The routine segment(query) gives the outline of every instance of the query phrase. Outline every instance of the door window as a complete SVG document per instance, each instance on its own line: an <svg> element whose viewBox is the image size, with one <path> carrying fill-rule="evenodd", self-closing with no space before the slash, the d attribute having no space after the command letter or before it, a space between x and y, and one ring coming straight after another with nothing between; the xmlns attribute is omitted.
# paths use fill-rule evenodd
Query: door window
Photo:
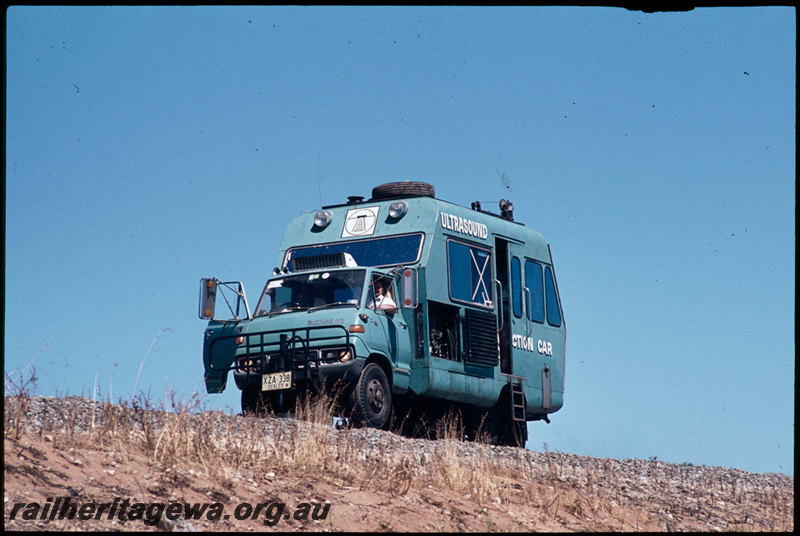
<svg viewBox="0 0 800 536"><path fill-rule="evenodd" d="M512 257L511 266L511 278L512 292L513 310L514 314L517 318L521 318L523 313L522 308L522 296L521 273L521 267L520 260L516 257Z"/></svg>
<svg viewBox="0 0 800 536"><path fill-rule="evenodd" d="M558 298L551 267L545 267L545 284L547 311L547 318L548 324L558 327L561 326L562 321Z"/></svg>
<svg viewBox="0 0 800 536"><path fill-rule="evenodd" d="M544 303L543 280L542 267L539 263L532 261L526 261L525 266L525 280L529 295L528 314L528 318L533 321L541 323L544 322Z"/></svg>

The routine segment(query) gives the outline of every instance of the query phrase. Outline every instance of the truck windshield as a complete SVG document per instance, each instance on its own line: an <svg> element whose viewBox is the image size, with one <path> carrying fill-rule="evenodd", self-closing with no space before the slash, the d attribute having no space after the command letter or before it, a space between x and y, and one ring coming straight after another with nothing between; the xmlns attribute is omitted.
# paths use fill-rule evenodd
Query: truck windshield
<svg viewBox="0 0 800 536"><path fill-rule="evenodd" d="M319 245L292 248L286 253L285 263L290 271L296 269L292 260L299 257L313 256L344 252L352 256L358 266L369 266L380 267L413 264L419 260L423 241L423 234L411 234L359 240L351 240Z"/></svg>
<svg viewBox="0 0 800 536"><path fill-rule="evenodd" d="M365 269L351 270L323 271L286 276L269 280L257 308L257 316L306 309L341 306L349 306L358 307L365 278Z"/></svg>

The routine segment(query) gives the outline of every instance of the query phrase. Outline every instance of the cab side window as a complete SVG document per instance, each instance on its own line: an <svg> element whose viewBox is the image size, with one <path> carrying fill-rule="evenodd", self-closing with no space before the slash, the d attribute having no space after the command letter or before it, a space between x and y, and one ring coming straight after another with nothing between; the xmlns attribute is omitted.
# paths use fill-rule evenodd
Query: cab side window
<svg viewBox="0 0 800 536"><path fill-rule="evenodd" d="M528 318L534 322L543 323L545 318L544 307L543 276L542 267L539 263L532 261L526 261L525 266L525 281L529 297L528 312Z"/></svg>
<svg viewBox="0 0 800 536"><path fill-rule="evenodd" d="M448 275L450 296L452 300L487 308L493 308L493 284L491 251L452 240L448 240Z"/></svg>
<svg viewBox="0 0 800 536"><path fill-rule="evenodd" d="M392 311L396 309L396 303L394 300L394 295L392 279L383 277L374 277L371 286L367 307L376 310L381 310Z"/></svg>
<svg viewBox="0 0 800 536"><path fill-rule="evenodd" d="M561 326L562 320L557 292L551 267L545 267L545 286L547 310L547 318L548 324L558 327Z"/></svg>

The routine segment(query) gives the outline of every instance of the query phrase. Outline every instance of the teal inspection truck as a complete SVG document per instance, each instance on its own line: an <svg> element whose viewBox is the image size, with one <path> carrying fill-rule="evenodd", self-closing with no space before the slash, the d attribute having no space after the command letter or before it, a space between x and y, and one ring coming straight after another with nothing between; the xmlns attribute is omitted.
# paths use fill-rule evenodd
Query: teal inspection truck
<svg viewBox="0 0 800 536"><path fill-rule="evenodd" d="M527 421L546 420L563 405L566 341L566 330L550 248L541 233L514 221L512 202L501 200L498 214L482 209L478 201L468 208L437 199L431 183L403 181L373 187L371 199L352 195L347 202L304 213L288 224L275 266L252 313L241 282L201 278L199 316L208 321L202 349L207 392L222 393L232 370L244 414L292 412L299 394L324 391L334 393L341 419L354 425L392 429L417 436L431 430L448 414L460 414L467 438L483 434L497 444L523 446L527 439ZM215 313L224 300L226 314Z"/></svg>

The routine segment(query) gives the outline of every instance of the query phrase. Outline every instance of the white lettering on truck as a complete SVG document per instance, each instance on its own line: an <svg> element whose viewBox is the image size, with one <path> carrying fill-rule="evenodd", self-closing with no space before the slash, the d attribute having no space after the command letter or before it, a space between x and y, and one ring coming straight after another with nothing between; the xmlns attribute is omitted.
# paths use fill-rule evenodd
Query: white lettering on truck
<svg viewBox="0 0 800 536"><path fill-rule="evenodd" d="M469 236L484 239L488 238L488 230L487 225L443 212L440 214L441 226L445 229Z"/></svg>
<svg viewBox="0 0 800 536"><path fill-rule="evenodd" d="M526 337L521 335L513 334L512 337L512 346L515 348L519 348L528 352L532 352L534 346L532 337Z"/></svg>
<svg viewBox="0 0 800 536"><path fill-rule="evenodd" d="M552 344L551 342L542 340L537 340L535 345L532 337L514 334L512 336L512 345L514 348L518 348L528 352L534 352L534 347L539 354L551 356L553 355Z"/></svg>

